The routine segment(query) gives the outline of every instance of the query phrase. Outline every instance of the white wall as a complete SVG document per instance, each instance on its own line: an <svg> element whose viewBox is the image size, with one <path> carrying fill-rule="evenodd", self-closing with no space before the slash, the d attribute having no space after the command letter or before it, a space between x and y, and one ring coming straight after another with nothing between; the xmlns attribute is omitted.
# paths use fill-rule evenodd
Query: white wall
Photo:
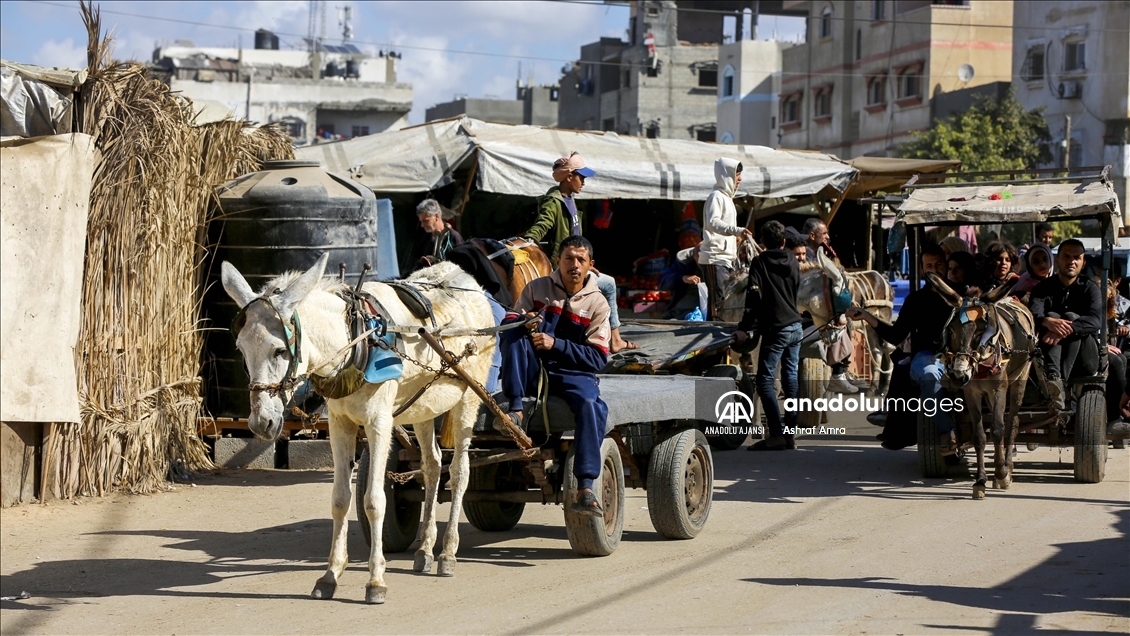
<svg viewBox="0 0 1130 636"><path fill-rule="evenodd" d="M773 147L778 147L776 121L781 74L781 51L791 45L785 42L744 40L719 47L719 82L717 106L718 141L723 141L728 136L733 139L729 143L762 145ZM723 95L726 88L726 76L731 68L734 75L734 90L731 96Z"/></svg>

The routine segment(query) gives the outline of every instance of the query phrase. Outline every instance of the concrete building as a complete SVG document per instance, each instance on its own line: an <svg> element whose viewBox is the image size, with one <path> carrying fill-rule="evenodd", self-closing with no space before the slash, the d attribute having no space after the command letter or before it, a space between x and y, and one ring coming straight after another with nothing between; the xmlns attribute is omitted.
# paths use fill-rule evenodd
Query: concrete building
<svg viewBox="0 0 1130 636"><path fill-rule="evenodd" d="M804 0L784 3L787 8L804 9L810 21L805 44L784 50L779 115L781 147L820 150L846 158L858 156L896 156L900 145L912 139L912 133L932 126L932 100L942 94L1011 79L1013 2L1006 1L972 0L881 0L837 2Z"/></svg>
<svg viewBox="0 0 1130 636"><path fill-rule="evenodd" d="M396 82L396 54L373 56L365 54L352 45L320 45L320 50L313 54L304 50L279 50L277 37L263 30L256 34L256 49L195 47L189 41L155 49L150 70L152 75L192 100L209 100L222 103L238 118L261 123L282 122L298 143L312 143L319 132L348 139L406 126L408 113L412 107L412 85Z"/></svg>
<svg viewBox="0 0 1130 636"><path fill-rule="evenodd" d="M1112 166L1111 173L1124 214L1127 208L1126 190L1130 167L1130 36L1130 2L1090 1L1014 2L1013 81L1016 97L1028 109L1042 107L1054 142L1055 166ZM1063 143L1069 136L1070 144Z"/></svg>
<svg viewBox="0 0 1130 636"><path fill-rule="evenodd" d="M778 145L777 125L781 79L782 51L793 45L777 41L742 40L719 47L719 63L720 71L717 104L718 141L722 143L753 144L774 147Z"/></svg>
<svg viewBox="0 0 1130 636"><path fill-rule="evenodd" d="M559 91L557 86L534 86L531 79L524 84L520 81L516 84L516 98L512 100L461 97L455 100L435 105L426 110L425 121L431 121L460 116L466 116L490 122L555 127L558 121L558 105Z"/></svg>
<svg viewBox="0 0 1130 636"><path fill-rule="evenodd" d="M719 46L727 42L726 30L733 41L743 40L743 34L756 28L758 14L796 15L799 11L783 9L781 2L735 0L714 2L639 0L630 2L629 41L608 37L582 47L579 61L563 69L558 121L561 128L611 131L638 136L715 141L718 137Z"/></svg>

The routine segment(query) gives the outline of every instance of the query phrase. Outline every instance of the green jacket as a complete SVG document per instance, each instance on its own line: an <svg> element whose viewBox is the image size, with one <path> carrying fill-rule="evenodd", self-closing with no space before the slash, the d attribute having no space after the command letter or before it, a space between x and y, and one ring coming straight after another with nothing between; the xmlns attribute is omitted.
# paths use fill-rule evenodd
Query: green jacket
<svg viewBox="0 0 1130 636"><path fill-rule="evenodd" d="M536 242L546 241L549 245L547 250L552 266L556 268L559 252L559 243L572 234L572 227L567 209L559 186L554 186L546 194L538 199L538 210L536 222L522 235ZM578 206L577 213L577 220L578 228L583 228L583 219L582 212Z"/></svg>

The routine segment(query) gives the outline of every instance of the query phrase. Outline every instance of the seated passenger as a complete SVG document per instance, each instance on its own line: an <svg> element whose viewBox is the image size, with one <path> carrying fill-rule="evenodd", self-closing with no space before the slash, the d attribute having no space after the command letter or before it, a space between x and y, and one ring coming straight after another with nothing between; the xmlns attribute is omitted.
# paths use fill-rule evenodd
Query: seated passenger
<svg viewBox="0 0 1130 636"><path fill-rule="evenodd" d="M1099 288L1094 282L1080 275L1084 264L1084 245L1076 239L1069 239L1060 244L1056 261L1056 274L1038 283L1031 292L1030 308L1036 323L1039 340L1039 355L1038 362L1042 361L1050 407L1053 413L1061 413L1066 406L1063 380L1071 378L1074 370L1083 375L1094 375L1100 367L1098 339L1103 318L1103 304ZM1076 362L1082 365L1076 370Z"/></svg>
<svg viewBox="0 0 1130 636"><path fill-rule="evenodd" d="M708 305L707 286L700 276L697 259L699 251L699 245L679 251L659 279L659 289L672 292L672 298L669 309L663 314L663 319L672 320L685 320L697 309L702 320L706 317Z"/></svg>
<svg viewBox="0 0 1130 636"><path fill-rule="evenodd" d="M1054 259L1050 247L1041 242L1032 245L1027 252L1025 258L1027 267L1026 271L1012 288L1011 293L1026 304L1030 303L1030 292L1041 282L1049 277L1052 272L1052 264Z"/></svg>
<svg viewBox="0 0 1130 636"><path fill-rule="evenodd" d="M894 324L884 323L862 308L850 307L845 314L849 319L866 321L886 342L899 346L909 335L911 346L910 380L918 384L922 398L940 398L942 391L941 380L943 373L943 365L937 358L940 338L954 310L931 285L925 284L922 288L909 293ZM952 454L958 449L952 416L946 410L938 409L933 419L938 433L943 454ZM922 273L932 272L941 276L944 272L946 260L944 251L938 245L928 245L923 248L920 256Z"/></svg>
<svg viewBox="0 0 1130 636"><path fill-rule="evenodd" d="M541 369L546 371L549 395L562 397L574 415L576 451L573 472L578 481L578 495L570 507L576 512L593 516L603 516L603 511L591 487L601 471L601 446L606 433L607 406L600 398L596 374L608 360L610 332L608 303L597 285L597 276L591 272L593 249L588 239L575 235L563 239L558 249L558 268L549 276L536 279L526 286L503 324L530 317L541 317L541 322L531 331L521 328L502 331L501 346L503 352L502 379L503 392L509 401L509 418L521 427L523 417L522 397L536 397Z"/></svg>
<svg viewBox="0 0 1130 636"><path fill-rule="evenodd" d="M986 283L977 268L973 255L965 251L955 251L948 256L946 277L951 286L957 293L964 295L970 293L970 288L975 288L981 292L988 291Z"/></svg>
<svg viewBox="0 0 1130 636"><path fill-rule="evenodd" d="M985 249L984 274L988 280L986 284L990 289L998 287L1007 282L1014 282L1020 277L1016 272L1019 261L1016 250L1011 244L1001 241L994 241Z"/></svg>

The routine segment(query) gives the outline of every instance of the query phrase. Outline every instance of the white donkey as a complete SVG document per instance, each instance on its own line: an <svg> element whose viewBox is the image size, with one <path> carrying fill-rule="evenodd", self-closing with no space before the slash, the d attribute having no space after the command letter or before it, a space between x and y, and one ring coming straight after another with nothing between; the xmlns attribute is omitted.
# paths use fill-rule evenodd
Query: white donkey
<svg viewBox="0 0 1130 636"><path fill-rule="evenodd" d="M367 480L364 507L372 534L366 602L384 603L387 591L382 543L385 498L384 483L394 424L413 424L421 450L425 492L422 516L423 537L413 565L416 572L431 572L436 534L436 505L442 463L432 421L450 410L456 425L454 455L451 466L451 510L438 569L440 576L453 576L459 540L458 529L462 501L469 479L468 452L473 424L481 401L464 383L446 375L436 380L426 392L394 421L393 412L434 378L434 374L407 360L401 378L366 385L344 398L327 400L334 471L332 502L333 534L327 573L315 583L313 598L330 599L347 564L347 516L351 503L351 468L359 425L365 427L372 467ZM247 318L237 334L237 346L245 360L252 388L249 428L261 439L276 439L282 430L284 409L295 388L294 378L310 375L330 377L342 366L351 337L347 319L347 303L337 294L344 285L322 277L328 255L323 255L309 271L281 275L256 294L236 268L225 261L222 266L222 285ZM494 325L487 298L472 277L446 261L418 272L407 278L431 301L439 330L473 330ZM495 344L494 336L443 337L444 346L458 356L470 342L475 351L459 365L482 384L486 381ZM389 285L373 282L363 286L382 306L390 325L424 326L424 321L414 316ZM441 358L419 335L401 335L399 347L406 357L440 370Z"/></svg>

